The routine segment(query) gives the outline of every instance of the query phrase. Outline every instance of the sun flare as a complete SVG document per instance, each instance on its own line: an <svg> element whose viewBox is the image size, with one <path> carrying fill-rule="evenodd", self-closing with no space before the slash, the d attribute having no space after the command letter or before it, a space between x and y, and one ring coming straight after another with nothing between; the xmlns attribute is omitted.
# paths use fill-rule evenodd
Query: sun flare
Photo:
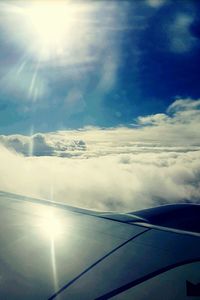
<svg viewBox="0 0 200 300"><path fill-rule="evenodd" d="M54 52L57 54L63 51L67 37L72 31L72 26L73 22L72 17L72 6L67 4L66 2L62 2L58 1L57 3L53 1L49 1L48 3L40 2L33 3L28 7L26 12L26 16L29 22L29 30L32 31L32 34L39 47L43 55Z"/></svg>
<svg viewBox="0 0 200 300"><path fill-rule="evenodd" d="M71 26L70 21L70 17L69 6L67 10L66 4L62 3L57 3L51 2L47 4L42 3L32 4L28 10L27 15L30 21L30 26L33 31L33 33L40 44L44 50L48 51L61 51L65 40L65 36L67 32Z"/></svg>
<svg viewBox="0 0 200 300"><path fill-rule="evenodd" d="M90 20L92 12L92 8L91 4L87 3L74 2L69 0L62 0L58 1L54 0L39 1L34 1L21 2L21 5L13 5L11 4L6 6L8 24L15 22L16 26L14 29L12 26L12 39L16 41L19 44L24 45L24 48L31 57L35 57L39 60L48 60L57 57L73 57L71 56L79 57L85 55L89 47L89 36L91 37L92 26Z"/></svg>

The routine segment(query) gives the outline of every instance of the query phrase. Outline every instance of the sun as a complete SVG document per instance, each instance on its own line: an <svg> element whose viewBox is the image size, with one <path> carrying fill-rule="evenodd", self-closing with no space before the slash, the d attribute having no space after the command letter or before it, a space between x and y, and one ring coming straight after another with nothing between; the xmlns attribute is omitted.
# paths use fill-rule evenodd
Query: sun
<svg viewBox="0 0 200 300"><path fill-rule="evenodd" d="M40 62L45 62L60 65L62 66L67 64L78 63L81 61L89 60L91 51L98 38L96 34L95 15L98 10L98 5L87 1L61 0L31 0L27 1L23 0L17 1L9 1L4 6L4 14L5 24L4 24L8 40L16 44L17 48L23 49L24 57L30 59L40 65Z"/></svg>
<svg viewBox="0 0 200 300"><path fill-rule="evenodd" d="M29 51L41 60L47 60L52 58L65 56L68 55L70 56L74 54L74 49L77 52L84 47L87 47L84 37L89 28L92 28L88 26L87 18L92 7L83 3L76 2L69 0L36 0L34 1L29 1L22 7L19 22L22 31L27 38L28 43L25 48L31 51Z"/></svg>
<svg viewBox="0 0 200 300"><path fill-rule="evenodd" d="M38 47L41 55L46 55L54 53L54 54L58 54L62 52L64 48L67 39L69 39L69 35L72 34L73 20L73 7L66 2L60 1L37 1L34 3L33 1L30 6L26 8L25 14L28 22L29 31L31 31L31 35Z"/></svg>

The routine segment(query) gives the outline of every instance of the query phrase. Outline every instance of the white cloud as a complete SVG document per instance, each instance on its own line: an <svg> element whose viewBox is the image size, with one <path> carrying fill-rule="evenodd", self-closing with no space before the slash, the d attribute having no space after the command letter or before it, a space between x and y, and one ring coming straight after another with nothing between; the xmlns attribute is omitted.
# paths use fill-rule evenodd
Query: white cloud
<svg viewBox="0 0 200 300"><path fill-rule="evenodd" d="M174 113L178 111L189 111L196 110L200 109L200 100L193 101L195 100L192 99L178 99L170 105L167 111L169 113Z"/></svg>
<svg viewBox="0 0 200 300"><path fill-rule="evenodd" d="M62 131L44 134L36 134L31 137L18 135L8 136L1 136L0 159L0 189L6 191L42 198L52 199L56 201L61 201L78 206L106 210L129 211L155 205L161 203L169 203L190 200L199 203L200 195L200 139L199 100L179 99L170 106L167 113L143 117L138 119L140 126L136 128L115 128L111 129L87 128L80 130ZM33 154L39 156L26 156L30 145L30 141L34 141Z"/></svg>
<svg viewBox="0 0 200 300"><path fill-rule="evenodd" d="M0 136L0 141L3 145L12 150L12 149L19 153L21 153L27 156L60 156L64 157L65 156L78 155L78 153L86 150L86 145L84 141L79 139L68 138L67 135L60 135L59 133L55 133L47 134L38 133L31 136L16 135L4 136L5 135Z"/></svg>
<svg viewBox="0 0 200 300"><path fill-rule="evenodd" d="M154 114L156 115L151 115L143 117L138 117L138 123L141 125L157 125L164 124L168 123L169 119L169 117L165 114Z"/></svg>

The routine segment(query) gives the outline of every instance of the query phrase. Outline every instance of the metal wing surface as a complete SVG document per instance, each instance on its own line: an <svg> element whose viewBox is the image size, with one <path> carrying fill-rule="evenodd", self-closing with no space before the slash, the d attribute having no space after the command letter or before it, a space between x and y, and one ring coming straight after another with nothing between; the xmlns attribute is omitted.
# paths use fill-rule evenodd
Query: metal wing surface
<svg viewBox="0 0 200 300"><path fill-rule="evenodd" d="M189 299L191 293L196 293L198 299L198 284L200 280L200 236L198 230L199 205L187 206L188 213L180 213L181 218L178 217L180 209L186 211L186 207L168 206L155 210L143 211L127 214L120 214L102 213L79 209L62 204L1 192L0 199L0 299L83 299ZM193 220L192 227L187 225L187 220ZM159 218L163 213L163 218ZM192 208L193 212L188 211ZM195 217L192 219L191 214ZM172 222L175 217L176 221Z"/></svg>

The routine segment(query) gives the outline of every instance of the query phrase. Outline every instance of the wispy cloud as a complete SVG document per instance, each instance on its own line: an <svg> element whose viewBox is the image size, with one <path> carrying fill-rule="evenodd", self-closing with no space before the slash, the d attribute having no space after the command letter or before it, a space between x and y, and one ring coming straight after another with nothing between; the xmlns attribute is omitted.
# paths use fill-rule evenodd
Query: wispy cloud
<svg viewBox="0 0 200 300"><path fill-rule="evenodd" d="M191 14L180 13L180 12L174 16L174 21L170 22L168 34L169 34L170 48L171 51L177 53L184 53L190 51L195 45L196 39L191 33L190 27L194 20L194 15L190 13Z"/></svg>
<svg viewBox="0 0 200 300"><path fill-rule="evenodd" d="M146 3L152 7L156 8L160 7L166 3L166 0L149 0L145 1L148 2Z"/></svg>

